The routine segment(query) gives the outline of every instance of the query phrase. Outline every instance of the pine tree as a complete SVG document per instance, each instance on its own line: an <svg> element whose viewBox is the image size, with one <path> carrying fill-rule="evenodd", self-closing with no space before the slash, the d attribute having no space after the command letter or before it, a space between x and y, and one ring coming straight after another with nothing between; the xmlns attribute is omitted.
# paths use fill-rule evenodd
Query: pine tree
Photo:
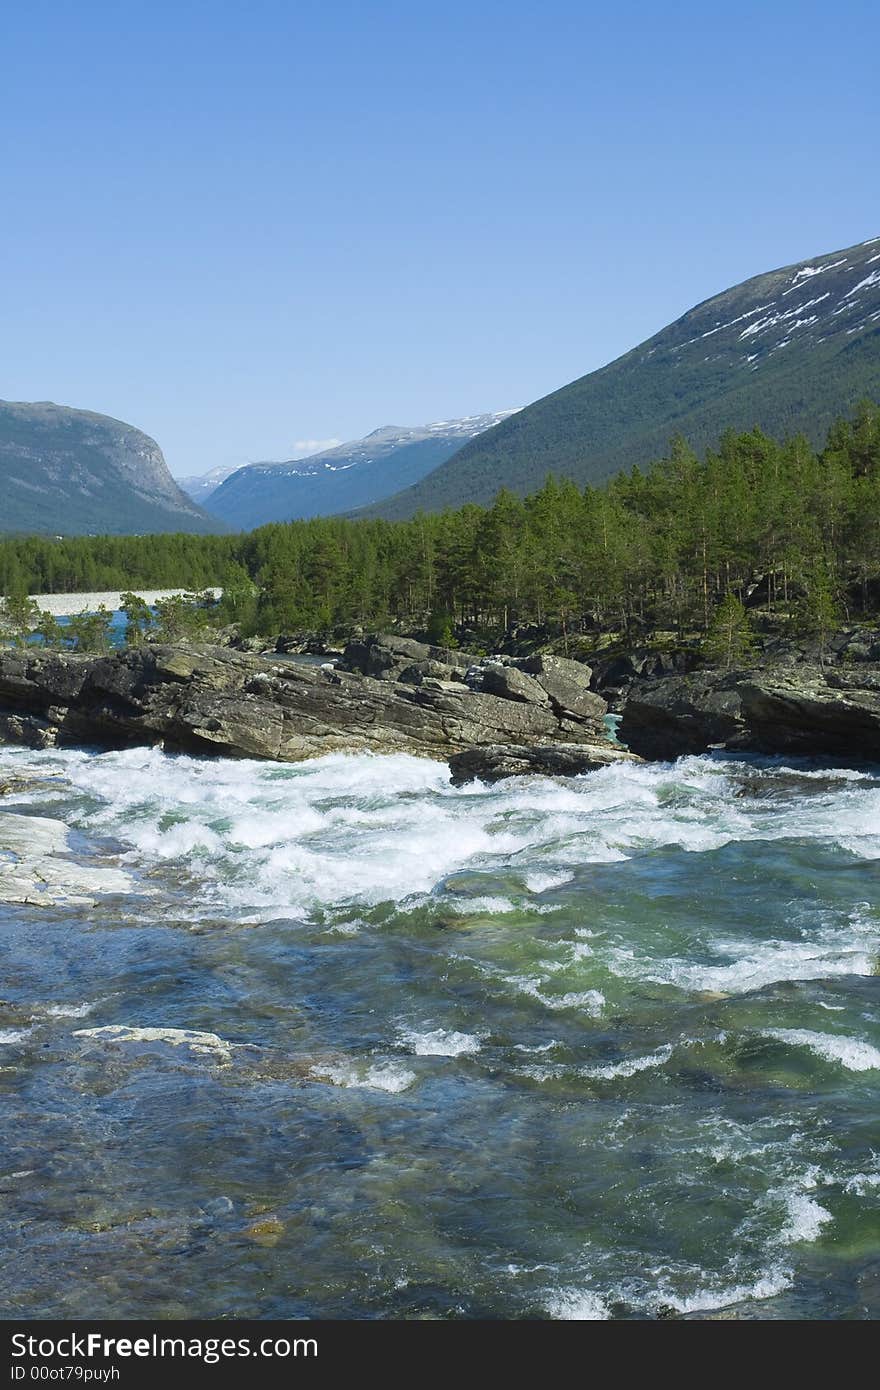
<svg viewBox="0 0 880 1390"><path fill-rule="evenodd" d="M25 588L18 587L0 602L0 640L10 641L16 646L20 647L24 646L39 620L39 610L34 600L29 597Z"/></svg>
<svg viewBox="0 0 880 1390"><path fill-rule="evenodd" d="M814 562L807 576L805 597L799 608L796 621L800 630L815 637L818 643L820 664L824 665L829 636L842 618L831 567L826 557L822 556Z"/></svg>
<svg viewBox="0 0 880 1390"><path fill-rule="evenodd" d="M749 614L736 594L730 590L715 610L702 646L703 653L712 660L721 664L727 672L734 665L745 661L754 650L755 641Z"/></svg>

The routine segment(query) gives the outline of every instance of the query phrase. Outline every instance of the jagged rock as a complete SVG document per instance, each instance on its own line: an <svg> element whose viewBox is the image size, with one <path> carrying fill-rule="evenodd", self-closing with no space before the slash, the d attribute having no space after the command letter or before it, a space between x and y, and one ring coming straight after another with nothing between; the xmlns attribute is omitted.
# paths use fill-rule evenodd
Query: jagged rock
<svg viewBox="0 0 880 1390"><path fill-rule="evenodd" d="M477 658L446 648L422 643L393 634L383 633L348 643L344 649L339 665L344 670L387 680L402 680L417 684L419 675L435 675L442 679L463 678L468 666Z"/></svg>
<svg viewBox="0 0 880 1390"><path fill-rule="evenodd" d="M539 653L516 659L516 665L541 680L546 677L559 676L584 689L589 689L592 677L592 668L586 663L547 653Z"/></svg>
<svg viewBox="0 0 880 1390"><path fill-rule="evenodd" d="M339 668L390 682L416 686L422 689L444 690L458 683L467 686L474 693L546 710L556 717L559 732L579 738L579 724L600 738L604 735L602 720L607 709L605 701L590 689L591 668L581 663L549 655L518 659L505 656L478 659L463 653L385 634L348 644Z"/></svg>
<svg viewBox="0 0 880 1390"><path fill-rule="evenodd" d="M549 700L546 690L532 677L516 666L493 661L482 663L481 670L482 674L481 687L485 692L523 703L542 705L549 705Z"/></svg>
<svg viewBox="0 0 880 1390"><path fill-rule="evenodd" d="M637 648L598 659L594 665L592 684L593 689L606 693L611 690L626 688L636 681L654 679L664 676L687 674L700 665L702 660L699 650L682 647L659 650L655 648Z"/></svg>
<svg viewBox="0 0 880 1390"><path fill-rule="evenodd" d="M38 650L0 652L0 735L16 742L92 743L105 748L155 743L176 750L295 761L333 751L413 752L443 758L477 744L580 744L597 733L592 726L559 714L540 685L540 704L474 691L459 681L426 676L419 685L249 655L226 648L151 644L105 656L48 653ZM429 648L428 662L436 662L445 649ZM513 679L534 680L516 671Z"/></svg>
<svg viewBox="0 0 880 1390"><path fill-rule="evenodd" d="M510 777L531 774L541 774L549 776L574 776L620 762L641 763L641 758L610 743L604 744L571 745L553 744L532 746L498 745L475 747L454 755L450 759L451 780L456 786L476 780L490 784Z"/></svg>
<svg viewBox="0 0 880 1390"><path fill-rule="evenodd" d="M428 658L426 660L411 664L403 668L399 676L402 682L420 685L426 678L432 678L443 681L465 684L466 668L456 666Z"/></svg>
<svg viewBox="0 0 880 1390"><path fill-rule="evenodd" d="M627 701L619 730L621 739L632 749L648 758L670 758L719 748L773 754L832 757L853 761L880 760L880 669L861 665L853 670L804 665L726 673L702 672L686 677L669 677L640 685Z"/></svg>
<svg viewBox="0 0 880 1390"><path fill-rule="evenodd" d="M55 740L55 730L49 721L35 716L10 714L0 714L0 742L12 743L36 749L51 747ZM0 784L0 792L4 791L6 784Z"/></svg>
<svg viewBox="0 0 880 1390"><path fill-rule="evenodd" d="M214 1033L200 1030L173 1028L118 1025L73 1030L73 1036L91 1042L121 1045L126 1044L156 1044L185 1049L196 1057L205 1056L224 1065L229 1065L234 1045Z"/></svg>
<svg viewBox="0 0 880 1390"><path fill-rule="evenodd" d="M596 724L602 719L607 708L603 699L590 689L592 670L588 665L552 655L538 655L521 660L517 664L522 670L533 674L536 681L548 695L557 713Z"/></svg>
<svg viewBox="0 0 880 1390"><path fill-rule="evenodd" d="M260 637L254 636L252 637L242 637L236 643L236 649L244 652L257 653L274 650L273 645Z"/></svg>

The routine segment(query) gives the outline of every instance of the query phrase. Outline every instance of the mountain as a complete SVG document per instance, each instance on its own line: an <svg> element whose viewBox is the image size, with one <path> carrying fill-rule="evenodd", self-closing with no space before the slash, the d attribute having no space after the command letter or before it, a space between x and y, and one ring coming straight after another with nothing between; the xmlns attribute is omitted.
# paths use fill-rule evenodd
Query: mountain
<svg viewBox="0 0 880 1390"><path fill-rule="evenodd" d="M369 514L395 519L469 502L488 503L502 485L524 495L540 486L548 471L565 475L584 485L665 454L673 434L682 433L696 450L715 445L725 428L748 429L757 424L774 435L804 432L818 445L834 417L851 410L861 397L880 397L880 237L856 246L754 277L700 304L661 332L610 364L537 401L469 443L415 486L369 510Z"/></svg>
<svg viewBox="0 0 880 1390"><path fill-rule="evenodd" d="M201 475L184 477L176 480L178 485L197 505L204 506L207 499L223 481L239 469L242 465L221 465Z"/></svg>
<svg viewBox="0 0 880 1390"><path fill-rule="evenodd" d="M136 428L109 417L48 402L30 403L0 401L0 532L29 532L71 535L99 533L120 534L181 531L206 532L224 530L191 501L174 482L157 442Z"/></svg>
<svg viewBox="0 0 880 1390"><path fill-rule="evenodd" d="M237 470L205 499L209 512L238 529L252 528L268 522L335 514L374 503L418 481L460 449L463 444L513 415L515 411L503 411L415 427L384 426L358 441L346 443L308 458L279 463L256 463Z"/></svg>

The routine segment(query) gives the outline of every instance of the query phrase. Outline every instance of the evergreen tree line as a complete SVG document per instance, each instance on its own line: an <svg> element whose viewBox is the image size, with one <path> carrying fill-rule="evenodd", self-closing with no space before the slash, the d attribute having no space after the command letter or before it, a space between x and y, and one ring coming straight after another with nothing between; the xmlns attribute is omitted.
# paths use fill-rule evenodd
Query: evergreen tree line
<svg viewBox="0 0 880 1390"><path fill-rule="evenodd" d="M238 622L246 634L402 623L440 639L459 627L497 631L536 623L567 634L617 631L630 640L661 630L682 635L707 632L736 617L741 599L816 631L841 618L880 609L880 407L866 401L852 420L839 420L818 452L801 436L778 442L759 430L727 434L700 459L682 438L674 440L666 457L594 488L549 476L541 489L524 500L502 488L491 507L471 505L402 522L327 518L267 525L247 535L8 539L0 544L0 592L17 596L37 592L221 585L225 596L213 615L216 622Z"/></svg>

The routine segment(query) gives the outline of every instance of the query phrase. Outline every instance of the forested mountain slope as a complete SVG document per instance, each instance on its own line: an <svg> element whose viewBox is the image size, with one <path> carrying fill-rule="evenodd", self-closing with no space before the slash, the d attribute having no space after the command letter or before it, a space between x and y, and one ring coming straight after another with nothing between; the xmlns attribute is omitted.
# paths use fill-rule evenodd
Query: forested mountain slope
<svg viewBox="0 0 880 1390"><path fill-rule="evenodd" d="M370 509L370 514L396 519L467 502L488 503L502 485L524 495L539 486L549 471L581 482L595 482L664 454L673 435L681 433L696 450L714 446L726 428L747 429L757 425L778 436L801 431L818 445L834 418L880 390L880 237L755 277L708 300L619 359L541 399L469 443L417 485Z"/></svg>

